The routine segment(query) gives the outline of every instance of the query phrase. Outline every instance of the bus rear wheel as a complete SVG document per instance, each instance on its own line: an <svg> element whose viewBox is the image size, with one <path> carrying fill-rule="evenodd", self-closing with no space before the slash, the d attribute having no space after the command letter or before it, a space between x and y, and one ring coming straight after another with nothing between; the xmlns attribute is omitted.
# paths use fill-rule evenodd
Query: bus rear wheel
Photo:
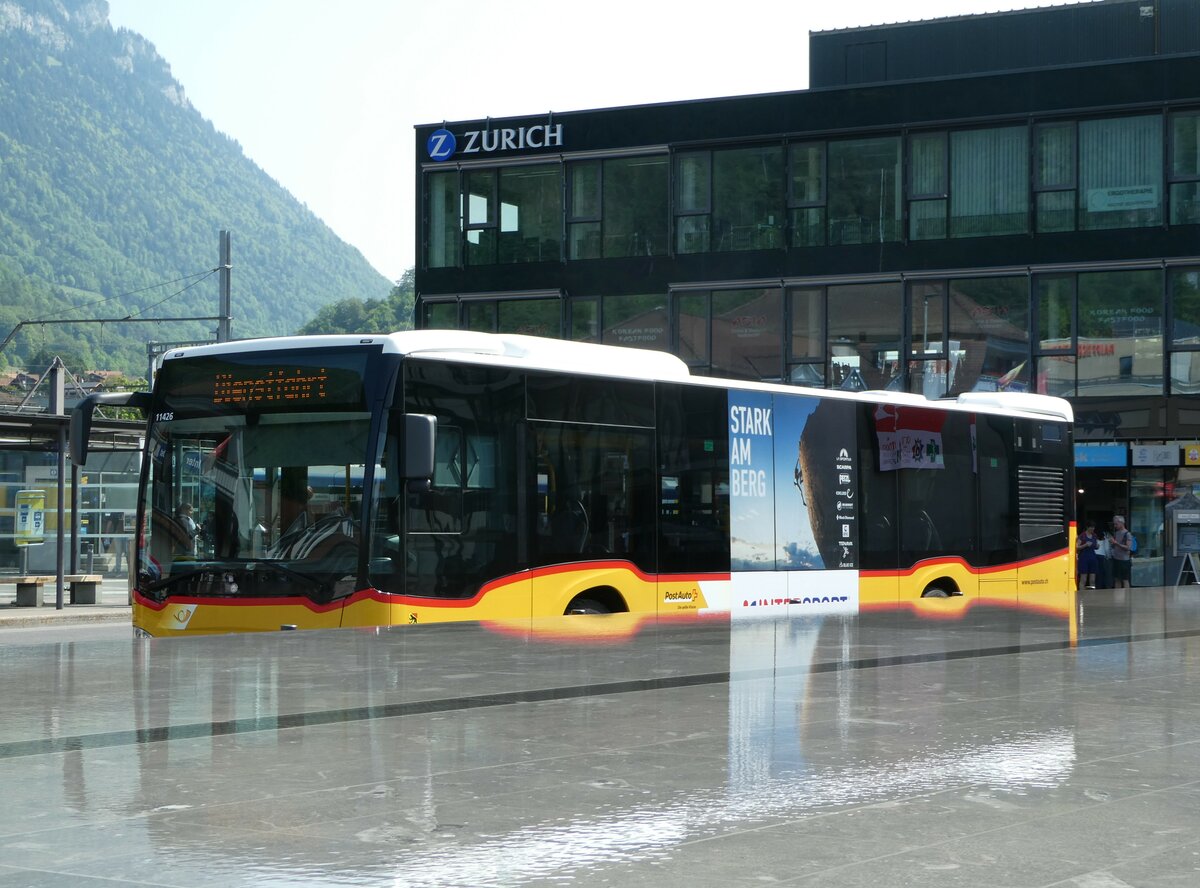
<svg viewBox="0 0 1200 888"><path fill-rule="evenodd" d="M600 602L593 599L580 597L573 600L568 606L565 612L566 615L585 614L607 614L612 612Z"/></svg>

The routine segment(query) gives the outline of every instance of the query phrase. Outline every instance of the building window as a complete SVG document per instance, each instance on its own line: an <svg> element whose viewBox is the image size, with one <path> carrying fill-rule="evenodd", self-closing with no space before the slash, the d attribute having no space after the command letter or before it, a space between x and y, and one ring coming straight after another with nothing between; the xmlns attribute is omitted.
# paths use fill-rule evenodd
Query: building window
<svg viewBox="0 0 1200 888"><path fill-rule="evenodd" d="M556 164L503 169L499 173L498 257L501 264L532 262L557 261L561 260L561 228L562 224L561 167Z"/></svg>
<svg viewBox="0 0 1200 888"><path fill-rule="evenodd" d="M912 134L909 138L910 159L908 191L909 197L909 240L941 239L946 237L947 229L948 183L948 159L945 132Z"/></svg>
<svg viewBox="0 0 1200 888"><path fill-rule="evenodd" d="M667 330L666 296L659 294L612 296L604 298L602 302L603 344L646 348L666 351L670 351Z"/></svg>
<svg viewBox="0 0 1200 888"><path fill-rule="evenodd" d="M569 168L569 259L613 258L633 256L664 255L667 251L667 207L668 169L666 157L637 157L573 163Z"/></svg>
<svg viewBox="0 0 1200 888"><path fill-rule="evenodd" d="M453 301L442 301L440 302L424 302L422 306L423 320L421 327L431 329L458 329L458 304Z"/></svg>
<svg viewBox="0 0 1200 888"><path fill-rule="evenodd" d="M570 314L569 327L571 339L576 341L600 343L599 301L598 297L574 298L568 305Z"/></svg>
<svg viewBox="0 0 1200 888"><path fill-rule="evenodd" d="M733 251L783 248L784 199L783 194L783 155L781 145L713 151L712 249L716 251Z"/></svg>
<svg viewBox="0 0 1200 888"><path fill-rule="evenodd" d="M722 252L782 248L784 244L784 179L782 146L774 145L678 154L676 159L676 252L683 253L713 251Z"/></svg>
<svg viewBox="0 0 1200 888"><path fill-rule="evenodd" d="M561 338L562 329L560 299L518 299L498 300L496 304L498 332L539 336L553 338Z"/></svg>
<svg viewBox="0 0 1200 888"><path fill-rule="evenodd" d="M778 287L719 291L712 293L712 373L719 376L759 380L780 381L782 377L781 308L781 295Z"/></svg>
<svg viewBox="0 0 1200 888"><path fill-rule="evenodd" d="M900 141L898 137L875 138L832 142L828 143L828 206L829 244L834 245L880 243L900 240L901 231L901 204L897 192L900 181Z"/></svg>
<svg viewBox="0 0 1200 888"><path fill-rule="evenodd" d="M709 152L689 152L675 155L675 174L676 252L682 254L707 252L710 248L710 215L712 202L711 175L711 156Z"/></svg>
<svg viewBox="0 0 1200 888"><path fill-rule="evenodd" d="M828 340L827 351L829 367L826 377L828 388L869 389L891 389L900 384L901 366L900 344L903 337L903 308L901 283L883 283L879 284L855 284L828 287L827 294Z"/></svg>
<svg viewBox="0 0 1200 888"><path fill-rule="evenodd" d="M574 163L569 166L568 259L591 259L600 258L602 254L602 193L601 188L602 164L599 160Z"/></svg>
<svg viewBox="0 0 1200 888"><path fill-rule="evenodd" d="M943 396L947 391L949 373L946 319L947 298L945 281L912 283L909 288L909 313L910 321L908 367L908 390L935 399Z"/></svg>
<svg viewBox="0 0 1200 888"><path fill-rule="evenodd" d="M430 240L427 253L427 267L453 267L461 263L468 266L553 261L561 259L562 221L561 169L557 163L501 169L468 170L462 174L463 201L457 199L458 173L434 173L429 176L429 221Z"/></svg>
<svg viewBox="0 0 1200 888"><path fill-rule="evenodd" d="M461 207L459 193L459 175L456 170L429 174L426 179L428 192L426 211L426 229L428 233L426 264L429 268L456 267L460 260L461 230Z"/></svg>
<svg viewBox="0 0 1200 888"><path fill-rule="evenodd" d="M1028 132L1024 125L998 128L956 131L951 134L950 201L950 237L994 236L1027 233L1028 227Z"/></svg>
<svg viewBox="0 0 1200 888"><path fill-rule="evenodd" d="M788 320L790 331L787 344L787 380L793 384L820 387L825 385L825 340L824 317L825 293L823 288L813 288L793 289L788 291Z"/></svg>
<svg viewBox="0 0 1200 888"><path fill-rule="evenodd" d="M1055 122L1036 125L1035 132L1034 187L1035 191L1035 229L1039 234L1075 230L1076 208L1076 129L1074 122Z"/></svg>
<svg viewBox="0 0 1200 888"><path fill-rule="evenodd" d="M465 211L465 234L464 257L466 265L496 264L497 194L497 174L495 170L473 170L464 173Z"/></svg>
<svg viewBox="0 0 1200 888"><path fill-rule="evenodd" d="M472 300L464 303L462 307L462 329L478 332L493 333L497 331L497 306L495 300L484 300L478 301Z"/></svg>
<svg viewBox="0 0 1200 888"><path fill-rule="evenodd" d="M711 299L708 291L677 293L674 298L674 325L676 344L676 354L695 371L707 373L711 365Z"/></svg>
<svg viewBox="0 0 1200 888"><path fill-rule="evenodd" d="M949 376L948 395L971 391L1030 391L1029 296L1028 283L1026 277L990 277L970 279L955 279L948 283L948 350Z"/></svg>
<svg viewBox="0 0 1200 888"><path fill-rule="evenodd" d="M1170 121L1170 199L1172 224L1200 224L1200 111L1173 114Z"/></svg>
<svg viewBox="0 0 1200 888"><path fill-rule="evenodd" d="M1082 273L1078 277L1077 395L1082 396L1117 396L1158 395L1163 393L1163 275L1159 270Z"/></svg>
<svg viewBox="0 0 1200 888"><path fill-rule="evenodd" d="M789 189L788 200L793 247L821 246L825 244L825 145L821 141L789 145Z"/></svg>
<svg viewBox="0 0 1200 888"><path fill-rule="evenodd" d="M781 294L777 287L677 293L674 298L674 323L678 354L696 372L724 377L778 382L782 379Z"/></svg>
<svg viewBox="0 0 1200 888"><path fill-rule="evenodd" d="M1063 397L1074 397L1075 391L1076 340L1075 335L1075 276L1071 274L1058 275L1040 275L1035 282L1035 299L1037 332L1036 349L1037 355L1036 392Z"/></svg>
<svg viewBox="0 0 1200 888"><path fill-rule="evenodd" d="M668 163L666 157L637 157L605 160L603 174L603 256L611 257L663 255L667 253L668 203Z"/></svg>
<svg viewBox="0 0 1200 888"><path fill-rule="evenodd" d="M1172 394L1200 394L1200 268L1170 269L1168 276L1168 284L1171 302L1170 347L1171 351L1169 362L1171 389Z"/></svg>
<svg viewBox="0 0 1200 888"><path fill-rule="evenodd" d="M1161 187L1163 179L1162 134L1162 119L1160 115L1143 116L1083 121L1079 123L1079 186L1082 196L1079 225L1081 230L1145 227L1159 225L1163 222Z"/></svg>

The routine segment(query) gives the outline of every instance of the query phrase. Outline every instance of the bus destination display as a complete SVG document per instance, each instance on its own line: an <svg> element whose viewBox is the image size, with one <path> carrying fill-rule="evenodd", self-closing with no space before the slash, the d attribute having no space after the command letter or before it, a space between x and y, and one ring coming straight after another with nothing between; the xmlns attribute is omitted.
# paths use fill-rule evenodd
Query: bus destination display
<svg viewBox="0 0 1200 888"><path fill-rule="evenodd" d="M325 404L330 394L331 373L324 367L245 367L213 374L212 403L216 405L255 405L260 407L279 406L300 407Z"/></svg>

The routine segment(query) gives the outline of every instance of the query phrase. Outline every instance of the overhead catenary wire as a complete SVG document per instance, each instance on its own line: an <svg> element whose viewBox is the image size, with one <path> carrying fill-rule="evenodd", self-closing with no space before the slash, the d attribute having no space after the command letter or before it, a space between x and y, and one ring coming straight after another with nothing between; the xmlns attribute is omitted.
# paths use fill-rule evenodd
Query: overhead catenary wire
<svg viewBox="0 0 1200 888"><path fill-rule="evenodd" d="M191 286L205 279L220 269L215 268L186 275L167 281L161 282L123 293L64 309L64 313L75 312L116 301L131 296L168 286L195 278L199 278ZM189 287L185 287L168 298L178 295Z"/></svg>
<svg viewBox="0 0 1200 888"><path fill-rule="evenodd" d="M219 267L172 281L173 283L193 277L198 278L186 286L172 293L163 299L144 308L121 317L103 318L45 318L20 321L0 344L0 352L8 345L20 330L27 326L39 326L65 324L85 324L171 322L202 321L222 321L222 316L203 316L152 318L140 317L143 313L159 306L185 292L222 269ZM153 289L164 284L133 292L143 292L147 289ZM119 297L113 297L101 302L106 302Z"/></svg>

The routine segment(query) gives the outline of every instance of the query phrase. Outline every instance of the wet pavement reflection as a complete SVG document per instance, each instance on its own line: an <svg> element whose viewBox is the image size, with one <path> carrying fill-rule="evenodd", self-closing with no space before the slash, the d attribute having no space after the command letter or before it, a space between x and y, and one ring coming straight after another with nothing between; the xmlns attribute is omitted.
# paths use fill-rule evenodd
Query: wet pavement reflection
<svg viewBox="0 0 1200 888"><path fill-rule="evenodd" d="M1058 605L1016 608L948 601L848 616L793 618L784 611L670 624L627 617L572 617L537 625L456 625L117 642L86 641L0 648L5 710L0 721L0 888L10 885L721 885L768 883L862 885L1143 886L1200 884L1200 707L1195 691L1200 654L1200 586L1058 595Z"/></svg>

